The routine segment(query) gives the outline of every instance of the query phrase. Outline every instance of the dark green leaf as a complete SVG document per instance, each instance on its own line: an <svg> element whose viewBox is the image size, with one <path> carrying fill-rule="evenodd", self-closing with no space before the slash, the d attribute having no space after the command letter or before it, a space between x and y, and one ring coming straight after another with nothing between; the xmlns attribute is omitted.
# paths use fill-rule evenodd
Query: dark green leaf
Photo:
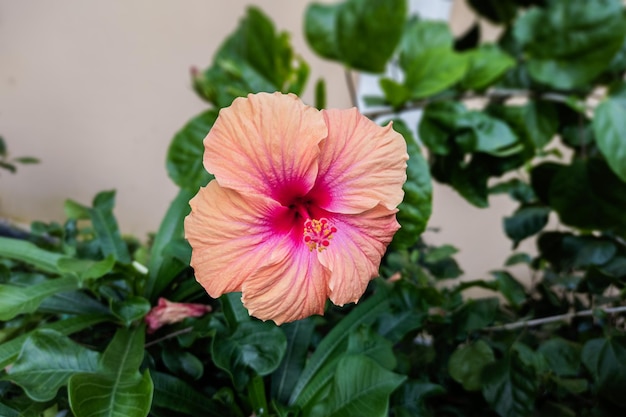
<svg viewBox="0 0 626 417"><path fill-rule="evenodd" d="M593 124L593 129L598 147L606 159L608 164L616 175L624 182L626 182L626 140L624 140L624 132L626 132L626 96L626 85L620 86L620 97L616 98L610 97L602 102L596 109L594 113Z"/></svg>
<svg viewBox="0 0 626 417"><path fill-rule="evenodd" d="M312 417L344 417L360 415L371 417L384 417L388 415L388 404L390 394L407 378L391 372L385 369L372 360L362 355L348 355L339 360L332 383L329 396L319 403L315 404L308 415Z"/></svg>
<svg viewBox="0 0 626 417"><path fill-rule="evenodd" d="M314 322L309 318L289 323L281 326L287 338L287 348L282 362L278 369L271 374L272 386L272 397L285 404L288 402L291 391L299 377L305 365L309 347L314 328Z"/></svg>
<svg viewBox="0 0 626 417"><path fill-rule="evenodd" d="M525 365L520 358L518 353L513 350L503 358L492 364L486 366L482 375L483 386L482 391L486 400L501 417L524 417L532 415L534 407L536 388L535 374L533 368Z"/></svg>
<svg viewBox="0 0 626 417"><path fill-rule="evenodd" d="M118 318L128 327L133 321L140 320L150 311L151 307L149 301L142 297L132 296L120 301L113 301L111 305L111 312Z"/></svg>
<svg viewBox="0 0 626 417"><path fill-rule="evenodd" d="M204 168L203 163L203 158L204 150L203 141L211 128L217 117L218 111L212 109L204 112L191 119L181 130L176 133L168 148L166 164L168 174L174 183L180 187L194 193L201 187L206 185L212 177Z"/></svg>
<svg viewBox="0 0 626 417"><path fill-rule="evenodd" d="M585 345L582 352L582 359L584 364L591 372L597 381L599 394L617 405L622 407L626 406L626 399L624 396L622 387L626 384L626 339L622 336L603 339L593 339L588 341Z"/></svg>
<svg viewBox="0 0 626 417"><path fill-rule="evenodd" d="M151 248L150 255L150 260L148 266L149 273L144 292L145 297L150 300L154 301L169 284L186 266L181 264L178 260L170 258L164 254L164 250L170 242L179 238L183 237L183 222L185 217L190 211L189 201L195 193L184 189L180 189L176 197L172 202L162 221Z"/></svg>
<svg viewBox="0 0 626 417"><path fill-rule="evenodd" d="M538 352L544 356L551 371L560 376L567 377L578 376L581 359L581 351L582 349L580 345L558 337L554 337L542 343L538 348Z"/></svg>
<svg viewBox="0 0 626 417"><path fill-rule="evenodd" d="M24 156L26 157L22 157L12 158L13 162L16 162L22 164L36 164L40 162L39 159L32 157Z"/></svg>
<svg viewBox="0 0 626 417"><path fill-rule="evenodd" d="M204 366L201 360L190 352L164 349L161 356L164 363L171 372L172 374L191 379L196 380L200 379L204 372Z"/></svg>
<svg viewBox="0 0 626 417"><path fill-rule="evenodd" d="M115 191L99 192L93 200L93 208L90 209L90 215L93 226L97 236L99 245L103 256L113 255L118 262L125 263L130 263L131 259L126 245L121 236L116 219L113 213L113 209L115 202Z"/></svg>
<svg viewBox="0 0 626 417"><path fill-rule="evenodd" d="M524 286L509 273L505 271L495 271L491 273L495 277L497 284L497 288L504 296L511 305L515 307L518 307L527 301L527 295Z"/></svg>
<svg viewBox="0 0 626 417"><path fill-rule="evenodd" d="M94 372L97 370L98 354L83 347L57 331L46 329L34 331L26 340L19 355L9 372L11 380L24 388L28 396L35 401L43 402L53 399L61 386L66 385L69 378L74 374Z"/></svg>
<svg viewBox="0 0 626 417"><path fill-rule="evenodd" d="M102 356L97 373L87 373L75 374L70 378L68 386L68 394L71 410L78 417L88 416L93 417L145 417L149 412L152 400L153 386L148 370L141 375L138 370L143 358L144 334L145 330L142 326L133 330L119 329Z"/></svg>
<svg viewBox="0 0 626 417"><path fill-rule="evenodd" d="M476 12L485 17L493 23L500 24L509 22L515 18L517 11L517 7L515 3L510 0L468 0L468 3Z"/></svg>
<svg viewBox="0 0 626 417"><path fill-rule="evenodd" d="M62 254L46 251L29 242L23 240L3 237L0 237L0 256L11 259L27 263L43 271L53 273L59 273L57 263L63 256Z"/></svg>
<svg viewBox="0 0 626 417"><path fill-rule="evenodd" d="M528 183L516 178L500 183L499 183L489 188L490 194L504 193L508 193L511 198L522 204L530 203L536 200L535 194L532 188Z"/></svg>
<svg viewBox="0 0 626 417"><path fill-rule="evenodd" d="M476 342L471 344L459 346L450 357L448 364L448 371L453 379L463 385L463 388L469 391L476 391L482 388L481 374L485 366L495 361L495 356L490 346L481 339Z"/></svg>
<svg viewBox="0 0 626 417"><path fill-rule="evenodd" d="M519 208L511 217L505 217L503 221L503 225L505 233L513 242L515 248L523 240L541 231L547 224L550 212L550 207L529 206Z"/></svg>
<svg viewBox="0 0 626 417"><path fill-rule="evenodd" d="M296 384L295 385L290 397L289 404L302 406L312 399L318 390L307 387L311 381L324 366L337 355L341 353L341 349L352 331L358 328L363 324L368 324L374 321L378 315L385 311L388 307L388 292L381 287L374 295L361 302L328 333L320 343L309 359Z"/></svg>
<svg viewBox="0 0 626 417"><path fill-rule="evenodd" d="M226 415L220 412L218 403L207 398L206 394L200 393L184 381L169 374L154 371L150 374L154 384L154 393L153 406L161 407L166 409L183 413L187 415L199 415L213 417L222 417Z"/></svg>
<svg viewBox="0 0 626 417"><path fill-rule="evenodd" d="M62 277L64 278L48 279L42 282L25 287L9 284L0 284L0 300L3 300L0 304L0 320L5 321L13 318L21 314L27 314L36 311L43 300L57 293L74 290L78 288L78 281L72 277Z"/></svg>
<svg viewBox="0 0 626 417"><path fill-rule="evenodd" d="M281 329L271 322L250 321L240 322L232 335L221 334L213 339L211 349L213 360L216 365L231 375L236 388L241 389L248 383L251 370L262 376L269 375L279 367L287 347L287 340Z"/></svg>
<svg viewBox="0 0 626 417"><path fill-rule="evenodd" d="M515 36L523 46L529 59L528 68L532 77L541 82L559 89L570 89L584 86L606 68L620 49L624 40L625 27L621 1L617 0L590 0L582 2L576 1L549 2L547 8L533 8L516 20L514 28Z"/></svg>
<svg viewBox="0 0 626 417"><path fill-rule="evenodd" d="M459 310L454 313L454 321L459 329L458 337L463 337L463 335L473 331L481 329L493 323L499 304L498 298L484 298L480 299L469 299Z"/></svg>
<svg viewBox="0 0 626 417"><path fill-rule="evenodd" d="M83 315L62 320L40 326L37 330L49 329L60 333L64 335L72 334L109 319L107 315L97 314ZM3 368L13 362L20 352L22 346L29 335L33 334L33 331L19 336L9 341L3 342L0 346L0 368Z"/></svg>
<svg viewBox="0 0 626 417"><path fill-rule="evenodd" d="M420 235L424 231L432 210L432 185L428 166L412 134L406 125L401 120L394 120L394 129L403 135L407 144L407 150L410 159L407 164L407 180L403 186L404 198L398 209L397 219L401 226L400 230L395 235L391 245L396 248L406 248L414 245Z"/></svg>
<svg viewBox="0 0 626 417"><path fill-rule="evenodd" d="M456 121L456 127L460 130L469 130L472 135L457 136L457 141L466 152L481 152L497 154L501 153L504 149L513 145L519 140L508 124L483 112L475 111L470 111L461 115ZM460 143L463 137L471 138L471 141L464 143Z"/></svg>

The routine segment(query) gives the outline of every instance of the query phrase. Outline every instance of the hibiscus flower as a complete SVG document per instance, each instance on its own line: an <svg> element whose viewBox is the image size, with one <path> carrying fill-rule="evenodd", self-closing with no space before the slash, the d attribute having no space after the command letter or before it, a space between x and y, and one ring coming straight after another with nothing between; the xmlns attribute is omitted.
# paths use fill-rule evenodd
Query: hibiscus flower
<svg viewBox="0 0 626 417"><path fill-rule="evenodd" d="M231 106L223 109L204 141L204 167L216 177L190 201L191 213L185 218L185 234L192 248L191 263L198 281L213 298L229 292L241 292L243 303L250 315L279 324L323 313L327 298L337 305L358 301L371 279L377 276L381 259L399 225L396 220L397 205L402 201L408 155L403 137L392 129L391 124L381 128L354 109L318 110L303 103L294 94L258 93L235 99Z"/></svg>

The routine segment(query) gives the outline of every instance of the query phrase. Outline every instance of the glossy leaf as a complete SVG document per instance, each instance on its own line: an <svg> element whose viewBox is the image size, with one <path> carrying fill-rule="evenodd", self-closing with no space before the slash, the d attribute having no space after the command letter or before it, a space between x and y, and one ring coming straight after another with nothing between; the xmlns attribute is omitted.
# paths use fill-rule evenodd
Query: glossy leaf
<svg viewBox="0 0 626 417"><path fill-rule="evenodd" d="M115 191L99 192L93 200L93 208L89 209L92 224L98 238L98 243L103 256L113 255L116 260L122 263L130 263L131 261L127 246L121 237L116 218L113 213L113 209L115 202Z"/></svg>
<svg viewBox="0 0 626 417"><path fill-rule="evenodd" d="M518 307L524 303L527 299L527 295L524 286L509 273L505 271L495 271L491 273L495 277L497 285L497 290L501 292L510 304L514 307Z"/></svg>
<svg viewBox="0 0 626 417"><path fill-rule="evenodd" d="M269 375L279 367L287 347L287 340L282 330L271 322L250 321L240 322L232 335L222 334L214 338L211 347L212 356L215 364L230 375L236 388L241 389L248 383L251 371L262 376Z"/></svg>
<svg viewBox="0 0 626 417"><path fill-rule="evenodd" d="M578 375L581 362L581 353L582 349L580 345L569 341L559 337L555 337L544 342L539 346L538 351L545 357L551 371L560 376L565 377L573 377Z"/></svg>
<svg viewBox="0 0 626 417"><path fill-rule="evenodd" d="M164 254L164 250L171 241L183 237L183 224L184 218L190 211L189 201L195 193L184 189L180 189L177 195L170 205L160 225L151 247L150 254L150 260L148 266L148 278L144 288L144 296L150 300L154 301L169 284L186 266L181 264L178 260L170 258Z"/></svg>
<svg viewBox="0 0 626 417"><path fill-rule="evenodd" d="M486 44L467 53L469 62L467 71L460 85L466 89L483 90L497 81L508 70L515 65L515 60L510 56L496 46Z"/></svg>
<svg viewBox="0 0 626 417"><path fill-rule="evenodd" d="M584 86L590 82L606 68L620 49L624 40L625 22L622 13L622 3L618 0L590 0L585 2L571 1L560 1L550 2L546 8L533 8L516 20L514 28L515 37L522 44L529 59L528 68L531 75L534 79L559 89L571 89Z"/></svg>
<svg viewBox="0 0 626 417"><path fill-rule="evenodd" d="M335 356L341 353L341 346L345 343L351 332L358 328L363 324L368 324L374 321L379 314L388 308L387 299L388 295L387 291L383 289L379 289L379 291L372 296L358 304L353 310L327 333L309 359L297 382L294 387L289 400L289 405L300 405L305 404L314 396L317 391L317 387L308 387L311 381L322 368Z"/></svg>
<svg viewBox="0 0 626 417"><path fill-rule="evenodd" d="M421 234L425 229L432 211L432 185L429 168L426 161L422 155L420 149L407 126L401 120L394 120L394 129L403 135L407 143L407 149L410 158L407 164L407 180L403 186L404 198L398 209L397 219L401 227L395 235L392 244L393 248L406 248L415 244Z"/></svg>
<svg viewBox="0 0 626 417"><path fill-rule="evenodd" d="M0 237L0 256L27 263L42 271L53 273L59 273L57 263L64 255L47 251L38 247L32 243L23 240L4 237Z"/></svg>
<svg viewBox="0 0 626 417"><path fill-rule="evenodd" d="M205 394L201 393L184 381L169 374L160 372L152 372L151 375L154 385L154 393L153 406L159 407L188 415L200 415L212 417L222 417L225 415L219 411L219 404L207 398Z"/></svg>
<svg viewBox="0 0 626 417"><path fill-rule="evenodd" d="M147 370L142 375L138 370L143 358L144 328L140 327L133 330L119 329L110 344L102 355L97 373L89 373L75 374L70 378L68 386L68 396L71 409L76 417L147 417L152 400L153 383Z"/></svg>
<svg viewBox="0 0 626 417"><path fill-rule="evenodd" d="M598 389L600 394L615 404L623 407L626 406L626 398L624 398L622 387L626 384L626 338L620 336L602 339L591 339L583 346L582 357L583 362L593 375L598 385Z"/></svg>
<svg viewBox="0 0 626 417"><path fill-rule="evenodd" d="M446 22L413 18L406 24L399 47L400 52L399 60L400 66L407 69L415 58L429 49L440 48L452 49L454 39L449 26Z"/></svg>
<svg viewBox="0 0 626 417"><path fill-rule="evenodd" d="M108 315L94 314L89 315L85 314L84 315L73 317L47 324L42 325L37 329L0 344L0 368L3 368L12 363L17 358L22 346L28 337L36 331L49 329L60 333L64 335L69 335L78 332L108 319Z"/></svg>
<svg viewBox="0 0 626 417"><path fill-rule="evenodd" d="M360 415L371 417L384 417L388 415L388 404L390 395L407 377L390 372L372 360L361 355L347 355L338 361L329 396L323 402L315 404L308 415L312 417L346 417Z"/></svg>
<svg viewBox="0 0 626 417"><path fill-rule="evenodd" d="M123 300L111 302L111 312L127 326L129 326L133 321L140 320L150 311L151 307L149 301L142 297L135 296L131 296Z"/></svg>
<svg viewBox="0 0 626 417"><path fill-rule="evenodd" d="M519 208L512 216L503 218L503 225L505 233L513 242L514 249L521 241L538 233L546 226L551 211L549 207L528 206Z"/></svg>
<svg viewBox="0 0 626 417"><path fill-rule="evenodd" d="M3 301L0 304L0 320L6 321L21 314L31 313L36 311L42 301L47 298L57 293L74 290L78 288L78 283L76 279L72 277L61 277L63 278L49 279L42 282L24 287L8 284L0 284L0 299Z"/></svg>
<svg viewBox="0 0 626 417"><path fill-rule="evenodd" d="M332 5L314 3L309 6L305 13L305 34L308 42L315 52L326 58L338 60L347 66L355 69L376 73L383 72L401 37L407 10L406 0L346 0L338 4Z"/></svg>
<svg viewBox="0 0 626 417"><path fill-rule="evenodd" d="M468 64L467 58L446 47L438 47L427 50L415 57L405 68L405 83L406 87L410 92L412 99L419 99L436 94L452 86L462 79L466 72Z"/></svg>
<svg viewBox="0 0 626 417"><path fill-rule="evenodd" d="M287 338L287 346L285 355L278 369L272 373L271 380L272 397L283 403L287 403L292 389L299 377L305 365L310 344L314 329L314 323L310 318L289 323L281 326Z"/></svg>
<svg viewBox="0 0 626 417"><path fill-rule="evenodd" d="M450 357L448 364L448 371L453 379L463 385L464 389L471 391L476 391L482 388L481 374L485 366L495 361L495 357L493 351L489 345L482 340L478 340L477 342L465 345L459 346Z"/></svg>
<svg viewBox="0 0 626 417"><path fill-rule="evenodd" d="M48 329L42 329L34 332L26 339L19 356L10 369L10 378L24 389L28 396L35 401L43 402L53 399L60 387L66 385L71 376L78 373L88 373L96 371L99 357L98 353L87 349L71 340L59 332Z"/></svg>
<svg viewBox="0 0 626 417"><path fill-rule="evenodd" d="M593 129L597 145L613 171L622 181L626 183L626 142L624 139L624 133L626 130L626 86L622 85L620 89L619 97L610 97L602 102L595 110L593 121Z"/></svg>
<svg viewBox="0 0 626 417"><path fill-rule="evenodd" d="M81 280L97 279L111 272L115 264L115 259L113 255L109 255L104 259L100 261L96 261L88 259L84 259L68 258L66 257L59 259L57 265L60 272L72 274Z"/></svg>
<svg viewBox="0 0 626 417"><path fill-rule="evenodd" d="M512 350L503 358L492 364L486 366L482 375L483 384L482 391L486 400L501 417L524 417L532 414L534 409L536 386L534 369L524 364L516 351Z"/></svg>
<svg viewBox="0 0 626 417"><path fill-rule="evenodd" d="M192 119L180 130L176 133L169 146L167 154L166 164L168 175L177 186L194 193L201 187L206 185L213 177L205 169L203 165L203 160L204 148L203 141L211 128L217 117L219 111L211 109L204 112L196 116Z"/></svg>

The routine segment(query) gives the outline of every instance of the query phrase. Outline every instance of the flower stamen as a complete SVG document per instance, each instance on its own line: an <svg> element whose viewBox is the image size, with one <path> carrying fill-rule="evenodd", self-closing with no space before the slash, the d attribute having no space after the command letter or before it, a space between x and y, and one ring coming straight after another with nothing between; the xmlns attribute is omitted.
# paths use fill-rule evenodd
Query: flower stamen
<svg viewBox="0 0 626 417"><path fill-rule="evenodd" d="M318 219L308 219L304 222L303 241L308 246L310 251L316 250L320 253L329 246L335 232L337 232L337 228L330 223L328 219L324 218Z"/></svg>

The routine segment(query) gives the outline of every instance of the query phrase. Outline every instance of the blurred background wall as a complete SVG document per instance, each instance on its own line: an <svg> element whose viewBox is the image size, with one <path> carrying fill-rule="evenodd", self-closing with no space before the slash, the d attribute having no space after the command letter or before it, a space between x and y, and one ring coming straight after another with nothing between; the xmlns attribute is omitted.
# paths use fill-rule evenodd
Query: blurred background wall
<svg viewBox="0 0 626 417"><path fill-rule="evenodd" d="M312 66L311 81L303 100L311 102L313 81L322 76L326 79L329 107L350 107L350 101L342 67L319 59L308 48L302 36L303 16L307 1L265 0L232 0L225 2L202 0L168 1L140 0L0 0L0 135L5 138L11 156L33 155L42 161L38 165L20 166L16 175L0 172L0 217L27 224L33 220L64 221L63 202L67 197L88 205L99 190L117 189L116 212L122 232L145 240L149 232L156 230L176 189L166 175L165 156L170 139L191 117L207 108L190 88L189 71L190 66L204 67L209 64L216 48L236 26L247 5L253 2L273 19L278 29L291 33L294 47ZM510 246L501 229L502 216L512 213L513 207L506 196L491 198L492 209L480 210L472 207L448 187L436 186L431 227L439 229L438 233L429 232L424 236L432 243L451 243L461 249L458 259L469 279L485 277L486 269L499 265L509 253ZM475 18L462 0L454 0L449 14L453 31L459 35Z"/></svg>

